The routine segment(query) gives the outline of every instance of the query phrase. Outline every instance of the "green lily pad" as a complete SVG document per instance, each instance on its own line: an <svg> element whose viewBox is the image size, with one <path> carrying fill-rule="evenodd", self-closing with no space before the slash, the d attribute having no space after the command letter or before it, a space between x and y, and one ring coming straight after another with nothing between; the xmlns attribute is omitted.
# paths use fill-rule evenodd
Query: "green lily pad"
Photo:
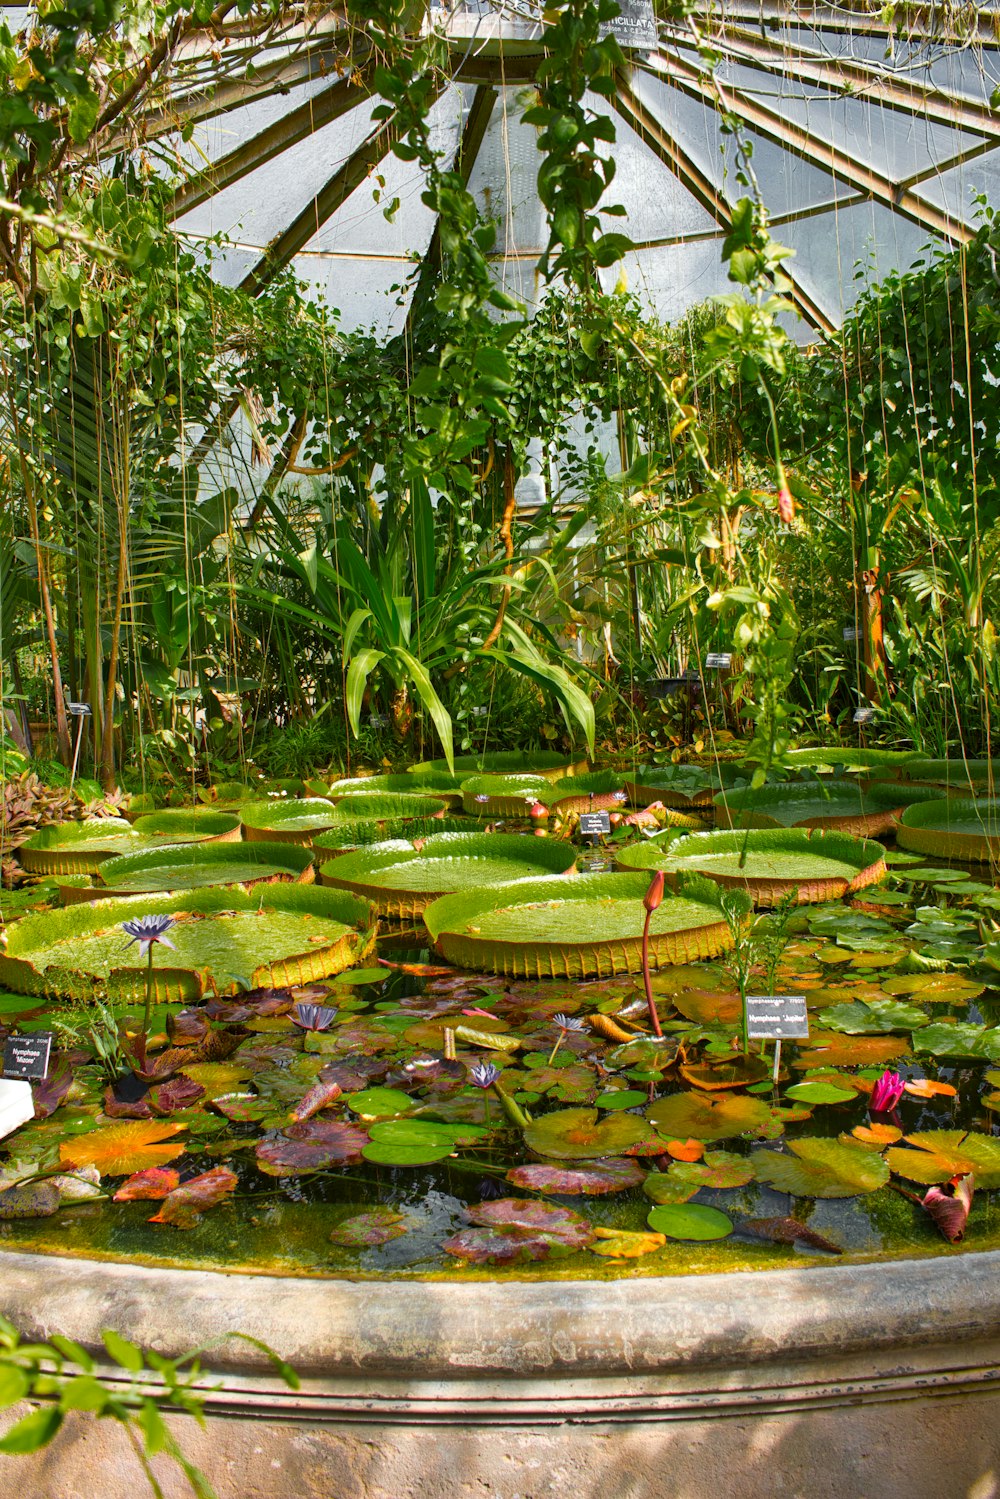
<svg viewBox="0 0 1000 1499"><path fill-rule="evenodd" d="M924 1025L928 1018L926 1012L916 1006L887 1000L872 999L866 1001L856 1000L826 1008L819 1012L818 1019L828 1030L850 1034L886 1034L896 1030L907 1031Z"/></svg>
<svg viewBox="0 0 1000 1499"><path fill-rule="evenodd" d="M372 1125L369 1131L370 1141L362 1150L364 1158L375 1163L393 1166L415 1166L435 1163L454 1153L456 1147L454 1127L418 1120L396 1120ZM388 1092L393 1090L371 1090Z"/></svg>
<svg viewBox="0 0 1000 1499"><path fill-rule="evenodd" d="M664 1172L650 1172L643 1183L643 1193L656 1204L677 1204L686 1203L705 1184L699 1180L676 1177L671 1170Z"/></svg>
<svg viewBox="0 0 1000 1499"><path fill-rule="evenodd" d="M976 1187L989 1190L1000 1187L1000 1141L997 1137L960 1130L924 1130L905 1136L905 1142L914 1149L892 1148L885 1155L890 1170L907 1179L929 1185L943 1182L957 1175L974 1174Z"/></svg>
<svg viewBox="0 0 1000 1499"><path fill-rule="evenodd" d="M683 873L700 874L725 887L746 889L758 905L773 905L794 890L799 903L830 900L878 882L885 874L882 845L848 836L842 833L806 830L765 829L760 830L695 833L668 843L655 838L622 849L615 854L618 867L630 869L662 869L670 880Z"/></svg>
<svg viewBox="0 0 1000 1499"><path fill-rule="evenodd" d="M710 1094L690 1092L674 1094L657 1101L646 1110L646 1117L663 1136L671 1138L711 1141L772 1131L777 1118L781 1133L780 1116L762 1099L745 1094L727 1093Z"/></svg>
<svg viewBox="0 0 1000 1499"><path fill-rule="evenodd" d="M432 902L424 911L424 921L442 955L460 966L532 978L577 978L640 971L645 910L642 903L650 883L644 874L596 874L582 878L555 876L545 879L520 881L486 890L463 891ZM653 966L711 956L729 950L733 939L721 912L719 890L707 881L692 879L684 884L682 895L666 898L654 913L650 925L650 955Z"/></svg>
<svg viewBox="0 0 1000 1499"><path fill-rule="evenodd" d="M653 1208L646 1217L649 1227L671 1239L701 1242L715 1241L726 1237L734 1230L732 1220L721 1210L706 1205L684 1203L680 1204L666 1204Z"/></svg>
<svg viewBox="0 0 1000 1499"><path fill-rule="evenodd" d="M323 883L351 890L372 900L381 915L402 919L418 918L432 900L456 891L551 874L566 874L574 868L576 851L568 844L516 835L448 832L429 836L416 847L402 839L375 845L360 852L344 854L320 865Z"/></svg>
<svg viewBox="0 0 1000 1499"><path fill-rule="evenodd" d="M699 1189L703 1187L716 1190L740 1187L754 1179L754 1168L749 1156L723 1151L707 1151L700 1162L674 1161L666 1174L677 1183L696 1184Z"/></svg>
<svg viewBox="0 0 1000 1499"><path fill-rule="evenodd" d="M804 1197L831 1198L849 1197L873 1192L885 1185L889 1178L889 1167L880 1155L860 1146L849 1145L833 1138L799 1138L788 1142L789 1154L768 1150L753 1151L751 1158L758 1178L776 1190Z"/></svg>
<svg viewBox="0 0 1000 1499"><path fill-rule="evenodd" d="M799 1083L787 1088L785 1096L813 1105L842 1103L856 1100L858 1095L855 1090L845 1090L825 1081L811 1080Z"/></svg>
<svg viewBox="0 0 1000 1499"><path fill-rule="evenodd" d="M896 839L900 847L915 852L945 858L988 863L1000 854L1000 798L947 797L928 801L907 808L900 821Z"/></svg>
<svg viewBox="0 0 1000 1499"><path fill-rule="evenodd" d="M647 1101L647 1095L643 1091L634 1089L626 1089L599 1094L594 1101L600 1109L608 1111L617 1111L630 1109L643 1104Z"/></svg>
<svg viewBox="0 0 1000 1499"><path fill-rule="evenodd" d="M27 916L8 928L8 943L0 954L0 984L19 992L89 999L98 989L130 1002L145 996L147 966L122 930L122 922L146 915L169 914L178 919L168 935L175 949L158 949L152 973L156 1000L172 1002L199 1000L206 992L234 993L241 988L276 987L316 982L340 971L367 953L374 943L375 913L369 904L343 892L295 884L275 884L251 892L232 887L179 893L120 897Z"/></svg>
<svg viewBox="0 0 1000 1499"><path fill-rule="evenodd" d="M134 820L133 827L138 834L178 844L194 843L221 840L238 842L240 838L240 819L237 814L204 808L167 808L143 814Z"/></svg>
<svg viewBox="0 0 1000 1499"><path fill-rule="evenodd" d="M191 890L208 886L243 885L288 881L311 882L313 877L311 856L308 850L287 844L247 843L235 844L211 842L182 845L166 849L155 849L115 856L102 862L97 878L112 893L142 893Z"/></svg>
<svg viewBox="0 0 1000 1499"><path fill-rule="evenodd" d="M975 1024L958 1022L953 1024L935 1023L914 1031L912 1038L914 1052L984 1061L1000 1061L1000 1027L989 1028Z"/></svg>
<svg viewBox="0 0 1000 1499"><path fill-rule="evenodd" d="M371 1119L387 1118L407 1112L414 1107L414 1100L406 1093L401 1090L388 1087L374 1087L351 1094L349 1100L350 1108L362 1118Z"/></svg>
<svg viewBox="0 0 1000 1499"><path fill-rule="evenodd" d="M721 792L713 799L720 825L743 828L794 827L828 828L863 836L875 836L894 827L903 808L927 795L923 789L890 784L874 784L868 791L852 781L838 780L793 781Z"/></svg>
<svg viewBox="0 0 1000 1499"><path fill-rule="evenodd" d="M599 1118L597 1109L589 1108L570 1108L549 1113L532 1122L524 1131L525 1145L540 1155L570 1160L594 1159L617 1154L646 1137L648 1132L644 1120L633 1115L616 1113Z"/></svg>

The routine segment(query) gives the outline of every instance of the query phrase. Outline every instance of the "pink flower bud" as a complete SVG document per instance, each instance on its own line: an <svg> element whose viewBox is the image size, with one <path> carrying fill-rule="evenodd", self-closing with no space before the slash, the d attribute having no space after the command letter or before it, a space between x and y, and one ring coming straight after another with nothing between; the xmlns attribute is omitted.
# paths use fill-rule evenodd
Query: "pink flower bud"
<svg viewBox="0 0 1000 1499"><path fill-rule="evenodd" d="M793 497L786 484L782 484L778 491L778 515L782 523L791 524L795 516L795 507Z"/></svg>
<svg viewBox="0 0 1000 1499"><path fill-rule="evenodd" d="M662 902L665 884L665 873L661 870L656 870L653 875L649 886L643 899L644 909L650 913L654 912Z"/></svg>

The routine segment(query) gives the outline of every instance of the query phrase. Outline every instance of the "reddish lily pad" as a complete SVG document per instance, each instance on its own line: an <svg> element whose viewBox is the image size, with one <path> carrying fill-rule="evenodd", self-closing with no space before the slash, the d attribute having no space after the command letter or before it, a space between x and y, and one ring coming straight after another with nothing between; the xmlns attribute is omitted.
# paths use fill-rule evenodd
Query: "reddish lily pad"
<svg viewBox="0 0 1000 1499"><path fill-rule="evenodd" d="M113 1201L152 1200L161 1200L165 1198L180 1185L180 1174L172 1167L154 1167L134 1174L125 1181L114 1194Z"/></svg>
<svg viewBox="0 0 1000 1499"><path fill-rule="evenodd" d="M584 1248L593 1236L593 1229L580 1215L563 1206L511 1197L481 1203L467 1208L464 1213L471 1222L507 1233L525 1234L531 1237L541 1234L559 1239L570 1248Z"/></svg>
<svg viewBox="0 0 1000 1499"><path fill-rule="evenodd" d="M595 1159L619 1153L648 1136L648 1128L642 1119L630 1114L616 1113L599 1118L597 1109L576 1108L556 1111L545 1115L531 1123L523 1133L527 1147L541 1155L570 1160Z"/></svg>
<svg viewBox="0 0 1000 1499"><path fill-rule="evenodd" d="M836 1254L843 1254L843 1248L790 1216L747 1220L737 1224L737 1232L779 1244L798 1244Z"/></svg>
<svg viewBox="0 0 1000 1499"><path fill-rule="evenodd" d="M803 1197L840 1198L868 1194L884 1186L889 1178L889 1167L880 1155L864 1147L861 1143L851 1144L835 1138L798 1138L788 1142L790 1154L765 1150L753 1152L751 1158L758 1179L780 1191Z"/></svg>
<svg viewBox="0 0 1000 1499"><path fill-rule="evenodd" d="M699 1188L724 1189L740 1187L752 1181L755 1175L753 1163L749 1156L723 1151L709 1151L700 1162L674 1162L669 1169L668 1175L678 1183L694 1183Z"/></svg>
<svg viewBox="0 0 1000 1499"><path fill-rule="evenodd" d="M542 1164L528 1164L516 1167L507 1173L507 1180L514 1185L525 1189L564 1195L601 1195L617 1192L642 1184L645 1178L643 1171L633 1160L611 1158L594 1160L578 1165L553 1166Z"/></svg>
<svg viewBox="0 0 1000 1499"><path fill-rule="evenodd" d="M441 1248L446 1253L473 1263L492 1264L542 1260L551 1257L560 1257L577 1252L576 1247L553 1235L539 1233L532 1236L501 1232L484 1228L466 1228L442 1242Z"/></svg>
<svg viewBox="0 0 1000 1499"><path fill-rule="evenodd" d="M265 1137L257 1146L256 1157L258 1168L266 1174L278 1177L299 1175L303 1173L357 1164L362 1158L362 1150L368 1141L368 1134L356 1125L338 1121L325 1121L316 1118L291 1126L283 1133Z"/></svg>
<svg viewBox="0 0 1000 1499"><path fill-rule="evenodd" d="M850 1036L835 1032L812 1031L807 1049L800 1052L793 1066L798 1070L807 1070L827 1066L831 1067L879 1065L909 1053L911 1045L902 1037L854 1035Z"/></svg>
<svg viewBox="0 0 1000 1499"><path fill-rule="evenodd" d="M293 1108L291 1115L293 1122L304 1122L335 1102L342 1096L342 1089L337 1082L321 1080L314 1085Z"/></svg>
<svg viewBox="0 0 1000 1499"><path fill-rule="evenodd" d="M182 1074L169 1081L149 1090L147 1098L153 1112L159 1115L168 1115L178 1110L186 1109L205 1097L205 1089L201 1084Z"/></svg>
<svg viewBox="0 0 1000 1499"><path fill-rule="evenodd" d="M52 1216L60 1206L61 1198L59 1187L52 1182L36 1181L12 1186L0 1192L0 1222L13 1220L46 1217Z"/></svg>
<svg viewBox="0 0 1000 1499"><path fill-rule="evenodd" d="M227 1168L219 1166L190 1180L170 1192L164 1200L158 1213L147 1221L166 1224L182 1229L191 1229L195 1227L202 1213L215 1206L234 1191L238 1183L237 1175Z"/></svg>
<svg viewBox="0 0 1000 1499"><path fill-rule="evenodd" d="M344 1220L333 1229L329 1236L331 1242L340 1246L352 1248L367 1248L380 1246L409 1232L405 1215L387 1207L382 1206L350 1217Z"/></svg>

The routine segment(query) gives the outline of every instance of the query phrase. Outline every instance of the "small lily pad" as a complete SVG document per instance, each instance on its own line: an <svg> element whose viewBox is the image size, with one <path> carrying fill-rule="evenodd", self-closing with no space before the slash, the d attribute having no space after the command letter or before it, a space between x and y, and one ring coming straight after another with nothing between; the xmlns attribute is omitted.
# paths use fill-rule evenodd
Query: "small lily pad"
<svg viewBox="0 0 1000 1499"><path fill-rule="evenodd" d="M376 1247L408 1233L406 1215L384 1206L345 1219L333 1229L329 1236L331 1242L339 1246L354 1248Z"/></svg>
<svg viewBox="0 0 1000 1499"><path fill-rule="evenodd" d="M599 1159L580 1164L568 1163L564 1166L528 1164L516 1167L507 1173L507 1180L514 1185L525 1189L564 1195L601 1195L616 1192L642 1184L645 1180L644 1173L634 1160L612 1158L604 1160Z"/></svg>
<svg viewBox="0 0 1000 1499"><path fill-rule="evenodd" d="M599 1094L595 1100L598 1107L606 1111L614 1111L627 1110L647 1102L647 1095L643 1091L634 1089L627 1089Z"/></svg>
<svg viewBox="0 0 1000 1499"><path fill-rule="evenodd" d="M721 1210L705 1205L685 1203L661 1205L652 1209L647 1217L648 1227L670 1239L703 1242L718 1240L726 1237L733 1232L733 1221Z"/></svg>
<svg viewBox="0 0 1000 1499"><path fill-rule="evenodd" d="M813 1105L845 1103L856 1099L858 1095L854 1090L845 1090L820 1080L809 1080L794 1085L788 1088L785 1096Z"/></svg>
<svg viewBox="0 0 1000 1499"><path fill-rule="evenodd" d="M349 1100L350 1108L363 1119L389 1118L411 1110L414 1106L414 1100L402 1090L385 1087L374 1087L350 1095Z"/></svg>
<svg viewBox="0 0 1000 1499"><path fill-rule="evenodd" d="M643 1257L664 1247L667 1238L664 1234L647 1231L632 1231L601 1227L595 1227L595 1238L588 1247L591 1253L617 1259L630 1259Z"/></svg>

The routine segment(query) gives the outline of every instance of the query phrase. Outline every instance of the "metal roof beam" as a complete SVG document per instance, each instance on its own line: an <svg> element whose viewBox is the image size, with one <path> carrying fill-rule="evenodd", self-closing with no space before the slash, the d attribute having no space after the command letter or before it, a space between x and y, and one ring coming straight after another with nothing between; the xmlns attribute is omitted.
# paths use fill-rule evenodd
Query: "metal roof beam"
<svg viewBox="0 0 1000 1499"><path fill-rule="evenodd" d="M342 164L316 195L280 235L271 241L263 255L244 277L239 288L254 296L260 293L347 200L391 149L401 133L397 120L393 117L380 124Z"/></svg>
<svg viewBox="0 0 1000 1499"><path fill-rule="evenodd" d="M362 90L356 74L351 74L311 98L206 168L178 189L169 216L177 217L195 208L324 127L365 101L367 96Z"/></svg>
<svg viewBox="0 0 1000 1499"><path fill-rule="evenodd" d="M954 128L970 130L1000 140L1000 117L984 103L961 98L927 84L923 84L851 58L829 58L797 44L759 35L729 23L723 19L718 28L718 43L727 58L779 72L795 79L829 89L836 94L858 99Z"/></svg>
<svg viewBox="0 0 1000 1499"><path fill-rule="evenodd" d="M1000 10L995 6L963 6L954 10L958 23L950 33L940 23L948 13L947 7L938 4L907 7L902 13L901 22L885 21L875 7L853 8L850 4L813 4L799 9L784 0L723 0L715 19L738 18L762 31L790 27L883 37L897 41L926 40L940 44L965 45L972 43L996 47L1000 36ZM703 26L707 38L711 36L711 24Z"/></svg>
<svg viewBox="0 0 1000 1499"><path fill-rule="evenodd" d="M723 107L766 138L901 214L931 233L958 243L966 243L973 233L964 222L918 197L912 190L887 178L884 174L783 116L775 109L747 95L731 85L720 86ZM690 97L717 110L719 106L719 96L704 74L683 59L658 57L651 60L655 74ZM974 150L979 153L985 147L977 145Z"/></svg>
<svg viewBox="0 0 1000 1499"><path fill-rule="evenodd" d="M619 73L612 105L643 142L678 178L681 183L713 217L724 231L732 225L732 210L725 197L635 94L627 79ZM802 286L786 265L780 268L790 283L788 298L807 321L824 332L832 333L836 326L831 318Z"/></svg>

